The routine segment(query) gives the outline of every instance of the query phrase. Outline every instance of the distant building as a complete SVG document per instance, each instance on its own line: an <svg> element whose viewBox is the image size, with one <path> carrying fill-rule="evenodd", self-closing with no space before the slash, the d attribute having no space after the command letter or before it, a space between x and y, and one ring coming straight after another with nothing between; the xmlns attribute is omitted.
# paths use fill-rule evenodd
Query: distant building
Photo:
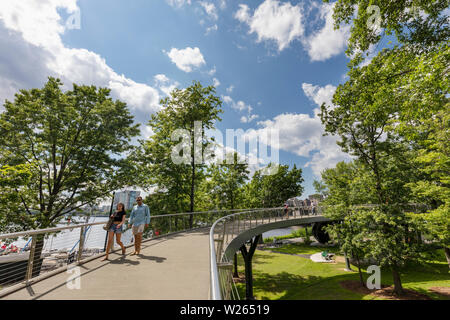
<svg viewBox="0 0 450 320"><path fill-rule="evenodd" d="M137 197L140 196L140 191L125 190L125 191L118 192L115 194L114 201L114 205L113 203L114 208L116 208L118 203L123 203L125 207L125 210L131 209L135 203Z"/></svg>

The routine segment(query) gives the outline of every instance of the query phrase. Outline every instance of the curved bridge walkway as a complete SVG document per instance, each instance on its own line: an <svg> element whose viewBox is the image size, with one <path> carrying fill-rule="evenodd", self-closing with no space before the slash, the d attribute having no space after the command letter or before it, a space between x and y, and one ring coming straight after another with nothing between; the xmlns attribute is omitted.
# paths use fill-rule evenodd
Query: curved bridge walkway
<svg viewBox="0 0 450 320"><path fill-rule="evenodd" d="M110 254L110 261L101 261L103 255L79 265L74 264L72 268L37 282L3 297L0 299L30 299L71 300L84 299L108 300L112 298L118 300L204 300L211 298L210 241L210 227L176 233L143 241L140 255L130 256L134 249L133 245L128 246L125 256L118 250ZM218 262L231 259L234 254L248 239L272 229L310 223L327 220L320 215L316 216L280 215L280 210L276 210L273 217L261 215L260 217L246 214L232 215L214 230L214 236L217 247L216 254Z"/></svg>
<svg viewBox="0 0 450 320"><path fill-rule="evenodd" d="M73 269L67 272L63 272L15 292L0 299L48 299L55 300L59 299L70 300L86 299L109 300L150 300L181 300L209 300L210 275L209 264L209 227L166 236L156 239L151 239L142 243L141 255L131 257L134 247L129 247L125 256L122 256L120 249L109 255L109 261L101 261L101 257L78 266L81 274L74 280L76 274ZM80 288L75 288L78 281Z"/></svg>

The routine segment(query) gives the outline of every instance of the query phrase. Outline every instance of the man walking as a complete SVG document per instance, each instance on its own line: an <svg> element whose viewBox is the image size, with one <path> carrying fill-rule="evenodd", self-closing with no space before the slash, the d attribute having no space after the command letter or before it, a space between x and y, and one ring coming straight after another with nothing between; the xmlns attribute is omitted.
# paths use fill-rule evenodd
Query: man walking
<svg viewBox="0 0 450 320"><path fill-rule="evenodd" d="M150 222L150 211L149 207L142 202L142 197L139 196L136 200L138 204L134 206L130 215L129 223L132 228L134 239L135 252L130 255L140 254L142 238L143 232L145 228L147 228Z"/></svg>

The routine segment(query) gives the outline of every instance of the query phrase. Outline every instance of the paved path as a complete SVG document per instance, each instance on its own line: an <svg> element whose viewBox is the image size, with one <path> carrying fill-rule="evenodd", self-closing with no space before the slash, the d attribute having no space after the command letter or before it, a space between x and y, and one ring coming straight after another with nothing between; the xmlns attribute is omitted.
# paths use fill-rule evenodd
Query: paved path
<svg viewBox="0 0 450 320"><path fill-rule="evenodd" d="M210 273L209 266L209 229L200 230L182 233L148 241L142 244L141 256L130 256L133 248L127 248L127 253L124 257L119 252L110 254L110 261L102 261L96 259L80 266L81 273L80 280L81 289L69 289L65 283L72 274L64 272L32 285L29 289L22 289L1 299L46 299L55 300L66 299L75 300L79 299L120 300L140 300L144 299L173 300L185 299L194 300L209 300Z"/></svg>

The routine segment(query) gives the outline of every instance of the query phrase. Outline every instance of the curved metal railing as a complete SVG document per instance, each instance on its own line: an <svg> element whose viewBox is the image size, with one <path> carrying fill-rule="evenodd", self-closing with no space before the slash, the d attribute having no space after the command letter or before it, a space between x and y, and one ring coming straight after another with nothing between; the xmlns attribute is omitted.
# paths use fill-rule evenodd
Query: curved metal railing
<svg viewBox="0 0 450 320"><path fill-rule="evenodd" d="M210 230L210 274L211 278L210 297L213 300L224 300L239 299L239 295L235 285L232 273L232 264L229 259L225 254L226 247L236 236L245 231L256 227L260 225L291 219L297 219L314 215L322 215L322 208L315 206L303 207L290 207L287 209L283 207L242 211L222 217L215 221Z"/></svg>
<svg viewBox="0 0 450 320"><path fill-rule="evenodd" d="M106 232L102 227L107 221L85 223L77 222L73 220L66 225L50 228L17 232L4 234L0 234L0 298L26 285L49 277L57 273L64 272L73 263L84 263L103 255L106 245ZM157 215L151 215L151 227L144 232L144 239L161 237L180 232L201 228L209 227L219 218L234 212L245 212L247 209L237 209L235 210L217 210ZM132 241L131 229L125 228L121 239L125 246L131 245ZM10 250L11 245L23 246L16 252ZM1 242L7 245L8 249L2 249ZM41 250L41 255L34 253Z"/></svg>

